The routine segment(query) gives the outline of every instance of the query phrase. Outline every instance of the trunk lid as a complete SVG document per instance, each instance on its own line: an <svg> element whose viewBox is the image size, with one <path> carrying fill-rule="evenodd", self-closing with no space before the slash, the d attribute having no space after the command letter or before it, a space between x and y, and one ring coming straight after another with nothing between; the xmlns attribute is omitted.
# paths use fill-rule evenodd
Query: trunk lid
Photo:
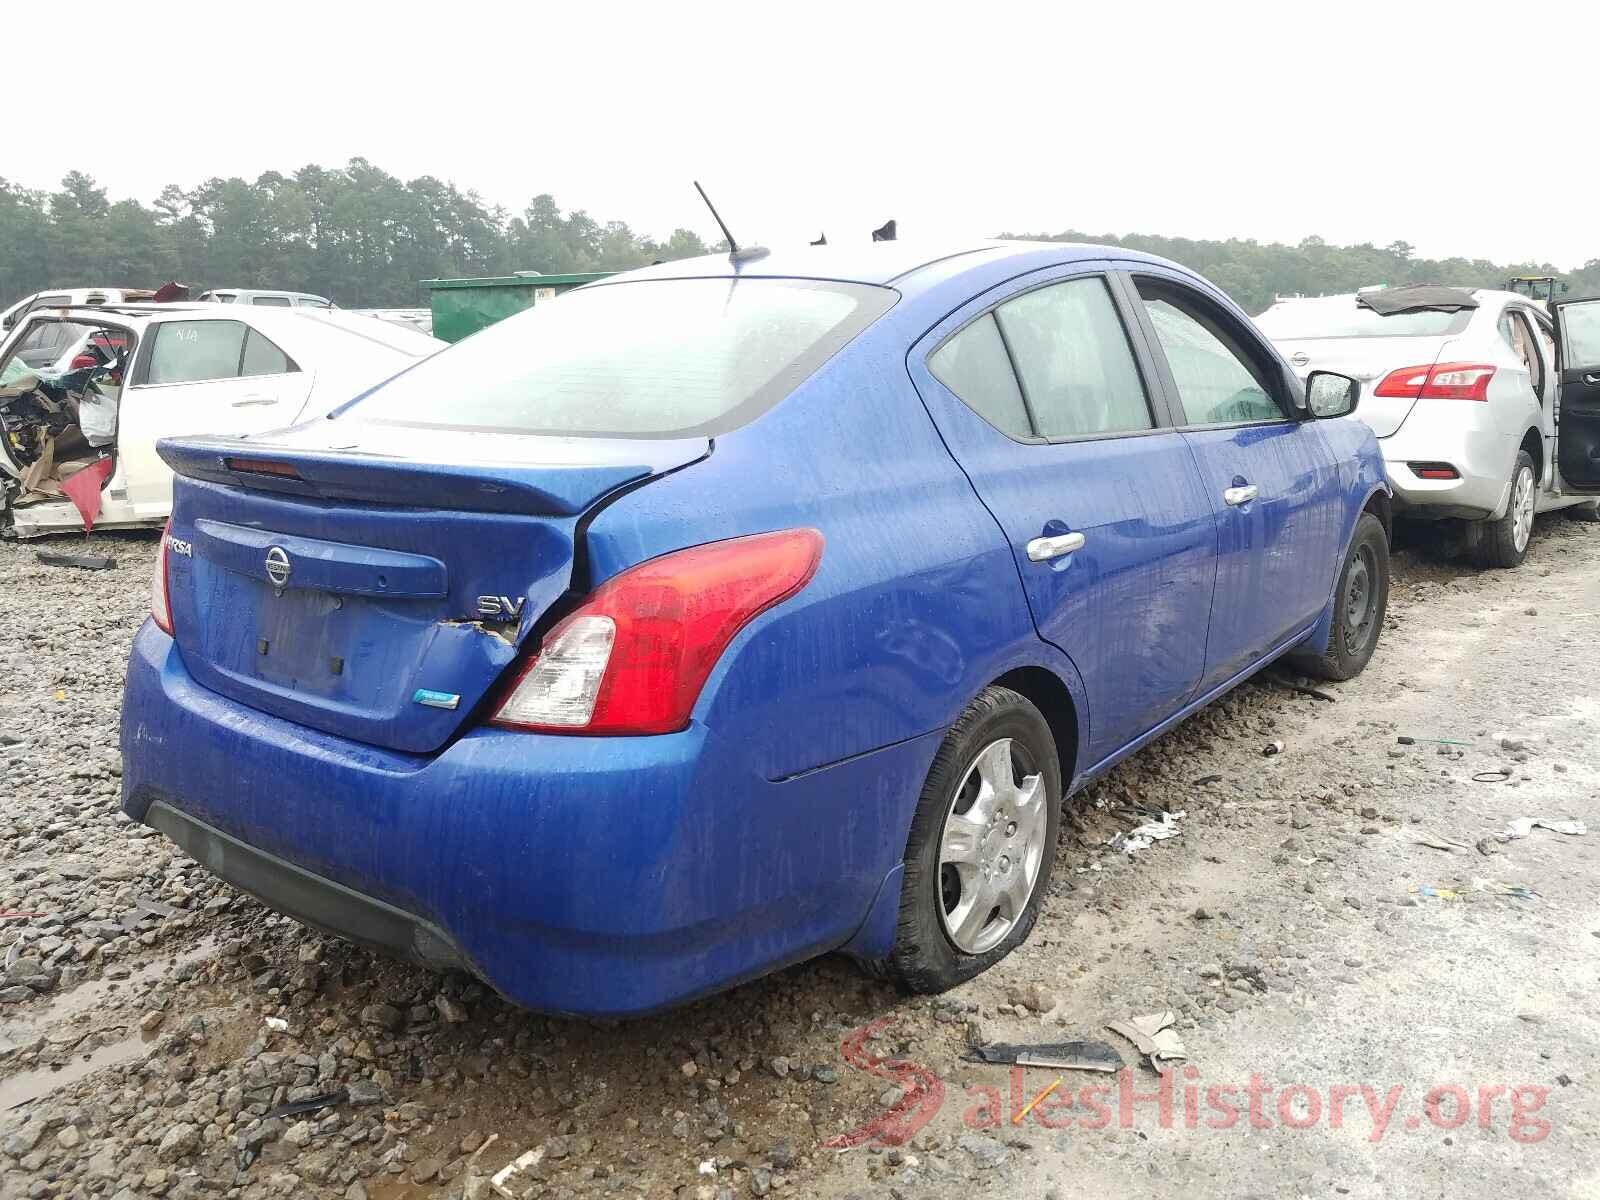
<svg viewBox="0 0 1600 1200"><path fill-rule="evenodd" d="M1384 337L1367 338L1340 337L1275 340L1275 344L1301 380L1314 370L1327 370L1347 375L1361 381L1362 390L1355 416L1371 427L1378 438L1390 436L1401 427L1416 402L1412 397L1381 397L1374 394L1376 387L1389 372L1405 367L1436 363L1444 346L1452 339L1448 336Z"/></svg>
<svg viewBox="0 0 1600 1200"><path fill-rule="evenodd" d="M160 454L177 474L168 561L176 641L189 672L204 686L259 710L342 737L418 754L438 750L471 719L539 620L570 586L578 526L585 512L613 491L694 462L710 451L706 438L642 440L475 433L340 421L322 421L258 439L188 438L160 442Z"/></svg>

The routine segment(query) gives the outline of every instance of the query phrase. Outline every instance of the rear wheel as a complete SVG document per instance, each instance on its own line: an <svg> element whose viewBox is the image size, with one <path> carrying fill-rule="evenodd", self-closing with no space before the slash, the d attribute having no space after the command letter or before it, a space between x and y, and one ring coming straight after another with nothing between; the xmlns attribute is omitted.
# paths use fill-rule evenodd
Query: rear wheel
<svg viewBox="0 0 1600 1200"><path fill-rule="evenodd" d="M973 977L1004 957L1025 939L1035 923L1052 870L1059 830L1062 787L1059 759L1048 724L1033 703L1009 689L989 687L968 707L941 745L923 790L908 839L895 947L885 969L910 991L940 992Z"/></svg>
<svg viewBox="0 0 1600 1200"><path fill-rule="evenodd" d="M1290 654L1289 663L1307 675L1335 681L1348 680L1363 671L1375 649L1386 611L1390 580L1389 543L1380 519L1370 513L1362 513L1342 566L1333 602L1333 617L1328 646L1323 655Z"/></svg>
<svg viewBox="0 0 1600 1200"><path fill-rule="evenodd" d="M1531 541L1537 498L1537 477L1532 458L1526 450L1519 450L1511 479L1510 496L1504 516L1479 523L1474 559L1480 566L1505 569L1519 567L1525 559Z"/></svg>

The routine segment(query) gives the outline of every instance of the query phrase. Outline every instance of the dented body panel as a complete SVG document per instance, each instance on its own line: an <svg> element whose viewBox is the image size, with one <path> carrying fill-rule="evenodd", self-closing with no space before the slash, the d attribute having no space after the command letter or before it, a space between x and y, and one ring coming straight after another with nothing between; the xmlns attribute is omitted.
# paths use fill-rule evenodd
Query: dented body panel
<svg viewBox="0 0 1600 1200"><path fill-rule="evenodd" d="M1019 561L993 486L920 363L929 335L981 296L1023 287L1029 274L1111 257L1099 247L987 247L883 274L852 275L831 255L830 278L867 278L899 292L894 306L768 409L710 439L508 445L497 462L463 463L422 450L368 457L333 446L342 418L251 451L273 464L260 475L231 468L216 443L169 443L166 456L180 472L172 533L189 541L206 521L261 533L229 536L226 547L284 543L291 561L310 556L302 596L273 584L266 561L192 559L172 568L174 640L147 624L131 659L123 729L125 810L137 820L175 810L294 869L406 914L506 996L530 1008L618 1016L654 1011L831 949L877 958L889 952L909 823L942 735L986 685L1023 670L1051 680L1069 700L1074 731L1060 745L1064 778L1075 788L1208 698L1323 626L1342 548L1382 474L1371 435L1316 435L1305 462L1327 470L1280 507L1227 533L1210 494L1220 489L1179 433L1160 433L1190 475L1151 504L1099 518L1107 536L1065 565ZM810 583L739 630L715 664L682 731L652 736L579 737L509 731L484 724L508 671L578 599L630 567L686 547L798 526L820 531L825 549ZM1205 650L1214 605L1240 605L1268 553L1302 571L1299 608L1259 634L1243 665L1212 685ZM1104 489L1149 487L1133 459L1102 455L1096 470L1075 472L1060 446L1012 446L1057 454L1056 501L1090 529ZM445 596L373 597L366 551L442 563ZM290 661L302 673L335 656L351 670L366 633L377 677L332 685L263 665L258 642L299 637ZM1075 572L1079 618L1054 621L1023 581L1026 569ZM1134 639L1189 648L1181 679L1118 666L1117 651ZM1164 562L1188 573L1180 598L1162 607ZM651 268L649 277L729 269L722 260ZM447 505L404 503L392 482L409 470L406 486ZM801 272L778 254L740 271ZM413 592L438 590L426 564L414 564ZM1114 639L1102 625L1107 595L1120 607ZM517 611L514 642L491 636ZM305 619L337 597L347 606ZM1092 443L1072 452L1094 464Z"/></svg>

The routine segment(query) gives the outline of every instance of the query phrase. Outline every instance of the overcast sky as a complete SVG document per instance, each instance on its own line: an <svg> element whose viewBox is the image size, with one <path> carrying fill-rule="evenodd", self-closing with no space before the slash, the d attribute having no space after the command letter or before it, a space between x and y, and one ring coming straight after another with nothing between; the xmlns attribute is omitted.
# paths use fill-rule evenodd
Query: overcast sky
<svg viewBox="0 0 1600 1200"><path fill-rule="evenodd" d="M1293 241L1314 233L1334 243L1411 241L1422 255L1548 260L1569 268L1600 255L1600 160L1591 154L1597 81L1582 57L1600 43L1600 7L1450 3L1158 3L768 4L518 4L160 1L131 16L125 5L3 5L9 116L0 119L0 176L46 189L74 166L95 175L114 197L151 201L165 184L341 163L358 154L403 179L432 173L518 211L534 193L662 237L679 225L717 236L689 181L702 179L741 241L843 240L896 217L903 237L1076 230Z"/></svg>

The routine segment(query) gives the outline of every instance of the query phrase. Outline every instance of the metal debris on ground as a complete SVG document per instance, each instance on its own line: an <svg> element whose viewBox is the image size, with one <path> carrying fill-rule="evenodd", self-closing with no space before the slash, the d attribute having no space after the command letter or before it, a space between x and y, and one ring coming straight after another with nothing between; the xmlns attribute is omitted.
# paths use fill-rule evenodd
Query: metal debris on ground
<svg viewBox="0 0 1600 1200"><path fill-rule="evenodd" d="M1176 1019L1174 1012L1166 1011L1108 1023L1106 1028L1131 1042L1154 1070L1160 1071L1164 1063L1186 1059L1187 1055L1180 1038L1172 1027Z"/></svg>
<svg viewBox="0 0 1600 1200"><path fill-rule="evenodd" d="M1453 739L1449 739L1401 735L1396 738L1399 745L1414 745L1422 743L1451 746L1471 746L1472 742Z"/></svg>
<svg viewBox="0 0 1600 1200"><path fill-rule="evenodd" d="M1154 842L1168 839L1178 835L1177 820L1186 816L1186 810L1173 813L1162 812L1157 819L1147 820L1128 832L1113 835L1106 844L1120 849L1129 854L1148 847Z"/></svg>
<svg viewBox="0 0 1600 1200"><path fill-rule="evenodd" d="M1411 844L1452 852L1459 850L1465 851L1472 847L1467 843L1453 840L1439 835L1426 832L1418 832L1405 839Z"/></svg>
<svg viewBox="0 0 1600 1200"><path fill-rule="evenodd" d="M1289 680L1274 676L1267 676L1265 681L1291 692L1302 695L1324 702L1333 703L1337 702L1337 697L1323 690L1314 687L1296 683Z"/></svg>
<svg viewBox="0 0 1600 1200"><path fill-rule="evenodd" d="M348 1091L342 1088L335 1091L281 1104L271 1109L261 1118L264 1121L312 1112L344 1103L348 1098Z"/></svg>
<svg viewBox="0 0 1600 1200"><path fill-rule="evenodd" d="M35 553L38 561L47 565L71 567L89 570L104 570L116 568L116 560L112 556L97 554L78 554L39 550Z"/></svg>
<svg viewBox="0 0 1600 1200"><path fill-rule="evenodd" d="M1261 752L1263 756L1268 757L1276 756L1282 753L1285 748L1285 743L1281 740L1274 740L1266 743Z"/></svg>
<svg viewBox="0 0 1600 1200"><path fill-rule="evenodd" d="M1198 787L1220 782L1222 782L1225 777L1221 774L1214 773L1202 776L1192 781L1190 786Z"/></svg>
<svg viewBox="0 0 1600 1200"><path fill-rule="evenodd" d="M970 1047L966 1055L968 1060L994 1064L1095 1071L1113 1073L1125 1065L1117 1050L1107 1042L1079 1040L1073 1041L1029 1044L991 1043Z"/></svg>
<svg viewBox="0 0 1600 1200"><path fill-rule="evenodd" d="M1510 778L1513 772L1512 768L1506 767L1477 772L1472 776L1473 782L1488 783L1498 783L1503 782Z"/></svg>
<svg viewBox="0 0 1600 1200"><path fill-rule="evenodd" d="M1499 896L1527 900L1537 899L1537 893L1523 885L1516 885L1495 881L1475 879L1470 888L1445 887L1430 885L1411 885L1407 890L1414 896L1450 901L1470 901L1481 896Z"/></svg>
<svg viewBox="0 0 1600 1200"><path fill-rule="evenodd" d="M1579 820L1542 817L1522 817L1512 819L1501 836L1506 840L1515 840L1528 837L1536 827L1567 835L1584 835L1587 831L1585 823Z"/></svg>

